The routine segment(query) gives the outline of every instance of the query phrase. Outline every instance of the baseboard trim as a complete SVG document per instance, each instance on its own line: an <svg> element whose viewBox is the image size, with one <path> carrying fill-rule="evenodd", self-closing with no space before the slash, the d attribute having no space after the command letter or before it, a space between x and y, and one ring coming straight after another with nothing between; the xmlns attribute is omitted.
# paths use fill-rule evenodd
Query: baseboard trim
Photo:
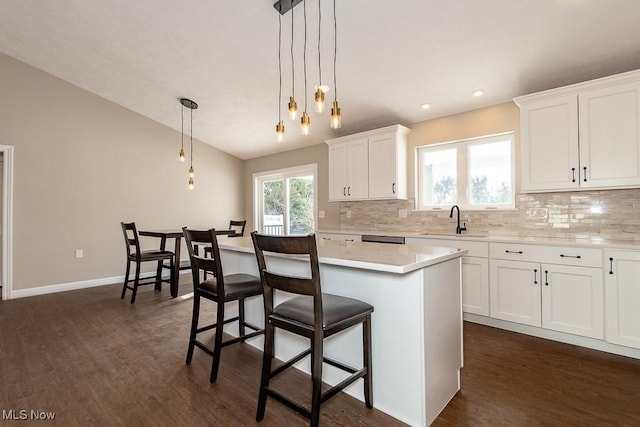
<svg viewBox="0 0 640 427"><path fill-rule="evenodd" d="M24 289L12 290L6 299L14 299L41 295L89 288L115 284L124 282L124 275L117 276L73 282L42 286ZM141 273L140 278L147 278L155 276L155 272L149 272L145 273ZM168 272L164 272L163 278L168 278ZM191 274L185 270L185 272L181 272L181 274ZM130 276L130 280L133 280L133 276Z"/></svg>
<svg viewBox="0 0 640 427"><path fill-rule="evenodd" d="M471 322L533 336L540 338L547 339L573 345L584 347L615 354L633 358L640 359L640 349L637 349L609 343L603 340L579 336L561 332L510 322L470 313L463 313L463 320Z"/></svg>

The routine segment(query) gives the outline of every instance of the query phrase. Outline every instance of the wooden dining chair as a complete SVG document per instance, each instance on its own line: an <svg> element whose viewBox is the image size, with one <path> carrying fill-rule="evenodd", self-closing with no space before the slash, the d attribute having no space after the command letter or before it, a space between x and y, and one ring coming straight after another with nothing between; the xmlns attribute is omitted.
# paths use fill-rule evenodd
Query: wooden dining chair
<svg viewBox="0 0 640 427"><path fill-rule="evenodd" d="M259 277L246 274L236 274L224 275L220 255L216 230L191 230L184 226L183 231L190 257L194 290L193 309L186 363L191 364L194 348L197 347L213 357L210 378L211 383L216 382L222 348L235 343L242 342L263 333L264 329L246 322L245 317L244 303L246 298L262 295L262 285ZM216 303L216 322L205 326L199 326L199 319L200 307L202 298ZM239 336L234 338L223 341L223 325L238 321ZM198 340L198 334L215 328L213 348ZM225 320L225 304L233 301L238 301L238 315ZM211 248L211 257L200 256L196 251L196 245L204 245ZM254 332L246 333L246 328L250 329ZM206 273L213 273L208 279Z"/></svg>
<svg viewBox="0 0 640 427"><path fill-rule="evenodd" d="M235 231L234 232L234 234L229 234L229 237L240 237L244 235L244 233L247 221L245 220L230 220L229 226L229 230Z"/></svg>
<svg viewBox="0 0 640 427"><path fill-rule="evenodd" d="M264 291L265 337L263 361L256 418L258 422L264 418L267 396L272 397L310 419L311 426L318 426L321 404L358 379L362 378L364 383L364 394L366 407L372 408L372 390L371 317L374 307L365 302L351 298L322 293L316 241L314 234L303 236L273 236L260 234L255 231L251 233ZM270 387L270 379L311 354L312 401L310 410ZM334 334L362 323L363 339L363 368L357 369L323 355L323 341ZM310 339L310 347L272 370L271 366L274 356L274 331L276 327ZM309 265L310 277L294 277L270 270L264 253L306 255ZM340 369L350 374L346 379L322 393L322 366L323 362ZM296 295L292 298L274 306L274 290L283 291Z"/></svg>
<svg viewBox="0 0 640 427"><path fill-rule="evenodd" d="M121 222L121 226L125 240L127 264L123 287L120 299L124 299L127 288L132 290L131 304L135 303L138 287L147 284L155 284L155 289L160 291L162 282L172 283L175 279L174 274L174 267L175 257L173 252L164 250L141 250L138 232L134 222L128 223ZM155 276L151 278L140 280L140 272L141 264L145 262L156 262L157 264ZM132 262L136 264L133 285L129 285L130 266ZM162 271L166 266L170 271L170 275L169 279L162 279ZM168 259L169 265L164 264Z"/></svg>

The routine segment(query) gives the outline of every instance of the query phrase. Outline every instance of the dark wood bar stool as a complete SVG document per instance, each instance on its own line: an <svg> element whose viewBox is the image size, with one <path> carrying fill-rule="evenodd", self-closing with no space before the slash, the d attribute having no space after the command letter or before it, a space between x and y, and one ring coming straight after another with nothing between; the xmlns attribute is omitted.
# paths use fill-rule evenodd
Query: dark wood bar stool
<svg viewBox="0 0 640 427"><path fill-rule="evenodd" d="M210 378L210 382L216 382L222 347L237 343L256 336L262 334L264 330L245 321L244 299L250 297L262 295L262 285L259 278L248 274L236 274L224 275L220 255L215 229L203 231L195 230L190 230L184 227L183 231L190 259L193 279L194 293L192 319L186 363L191 364L194 350L196 346L213 357ZM200 304L202 297L216 303L216 322L199 328L199 320ZM224 325L238 320L239 326L239 336L223 342L223 329ZM215 328L214 346L210 348L202 342L197 340L197 335ZM238 301L238 315L225 320L225 302ZM203 244L212 248L209 258L198 255L195 246ZM206 278L206 272L213 273L211 278ZM246 334L245 327L254 331ZM202 271L204 280L199 277Z"/></svg>
<svg viewBox="0 0 640 427"><path fill-rule="evenodd" d="M131 304L135 303L138 288L140 285L155 284L155 290L161 290L161 283L166 282L170 284L175 280L174 273L174 253L162 249L141 251L138 233L134 222L128 223L121 222L121 226L124 236L127 254L127 263L125 277L121 297L123 300L127 289L132 289ZM143 262L157 262L156 275L152 278L140 280L140 267ZM131 263L136 262L136 267L133 286L129 286L129 278ZM167 267L170 271L170 278L162 280L162 269ZM165 259L169 261L169 266L164 263Z"/></svg>
<svg viewBox="0 0 640 427"><path fill-rule="evenodd" d="M229 230L230 230L234 231L234 234L229 234L230 237L240 237L244 235L244 233L246 225L247 220L230 220L229 226Z"/></svg>
<svg viewBox="0 0 640 427"><path fill-rule="evenodd" d="M321 288L318 259L315 235L282 237L260 234L255 231L251 233L264 290L265 320L265 340L262 372L256 419L260 421L264 418L267 396L272 397L309 418L311 427L319 424L320 405L359 378L363 378L365 403L368 408L372 407L372 390L371 317L374 307L360 300L329 294L322 294ZM271 379L307 356L311 354L312 390L312 401L310 410L268 386ZM363 368L357 369L323 356L323 339L358 324L363 324ZM280 328L309 339L312 346L273 370L271 368L274 352L274 328ZM294 277L270 271L265 260L265 253L308 255L311 277ZM337 385L321 393L323 362L352 374ZM274 290L286 291L298 295L273 307Z"/></svg>

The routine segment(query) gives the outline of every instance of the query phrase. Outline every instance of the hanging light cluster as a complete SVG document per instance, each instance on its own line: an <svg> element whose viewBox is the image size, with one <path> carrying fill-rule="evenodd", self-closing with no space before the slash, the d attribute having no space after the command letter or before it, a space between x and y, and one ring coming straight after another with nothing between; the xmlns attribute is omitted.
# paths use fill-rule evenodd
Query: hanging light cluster
<svg viewBox="0 0 640 427"><path fill-rule="evenodd" d="M291 9L291 43L290 47L291 61L292 88L288 106L288 115L290 120L296 120L298 110L295 98L295 69L294 46L294 14L293 9L298 3L303 2L304 30L303 62L304 78L304 109L300 120L302 135L309 135L311 122L307 109L307 69L306 65L307 39L307 23L306 0L279 0L273 6L279 13L278 54L279 84L278 111L278 123L276 127L276 135L279 142L284 139L285 128L281 114L282 92L282 63L281 59L282 41L282 16ZM316 113L323 113L325 109L324 105L326 92L330 89L322 81L321 54L321 28L322 24L321 5L321 0L318 0L318 41L317 45L318 59L318 83L315 87L315 92L314 96ZM331 110L330 127L336 129L341 127L341 113L337 99L336 59L337 55L337 25L335 0L333 1L334 35L334 54L333 63L334 99Z"/></svg>
<svg viewBox="0 0 640 427"><path fill-rule="evenodd" d="M188 186L191 191L194 187L194 178L193 155L193 110L198 108L198 104L191 100L186 98L181 98L180 102L182 106L181 109L181 149L179 155L180 161L183 162L185 161L184 145L184 107L189 108L191 112L190 115L190 167L188 171L189 175Z"/></svg>

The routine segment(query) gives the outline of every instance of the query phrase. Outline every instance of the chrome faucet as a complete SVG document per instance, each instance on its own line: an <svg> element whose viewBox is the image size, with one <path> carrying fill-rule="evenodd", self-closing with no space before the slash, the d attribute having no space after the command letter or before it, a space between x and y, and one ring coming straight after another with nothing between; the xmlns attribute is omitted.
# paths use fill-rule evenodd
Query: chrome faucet
<svg viewBox="0 0 640 427"><path fill-rule="evenodd" d="M462 227L460 225L460 210L458 206L457 205L453 205L450 212L450 218L452 218L453 217L454 209L457 210L457 219L456 234L462 234L462 232L467 230L466 227L466 221Z"/></svg>

